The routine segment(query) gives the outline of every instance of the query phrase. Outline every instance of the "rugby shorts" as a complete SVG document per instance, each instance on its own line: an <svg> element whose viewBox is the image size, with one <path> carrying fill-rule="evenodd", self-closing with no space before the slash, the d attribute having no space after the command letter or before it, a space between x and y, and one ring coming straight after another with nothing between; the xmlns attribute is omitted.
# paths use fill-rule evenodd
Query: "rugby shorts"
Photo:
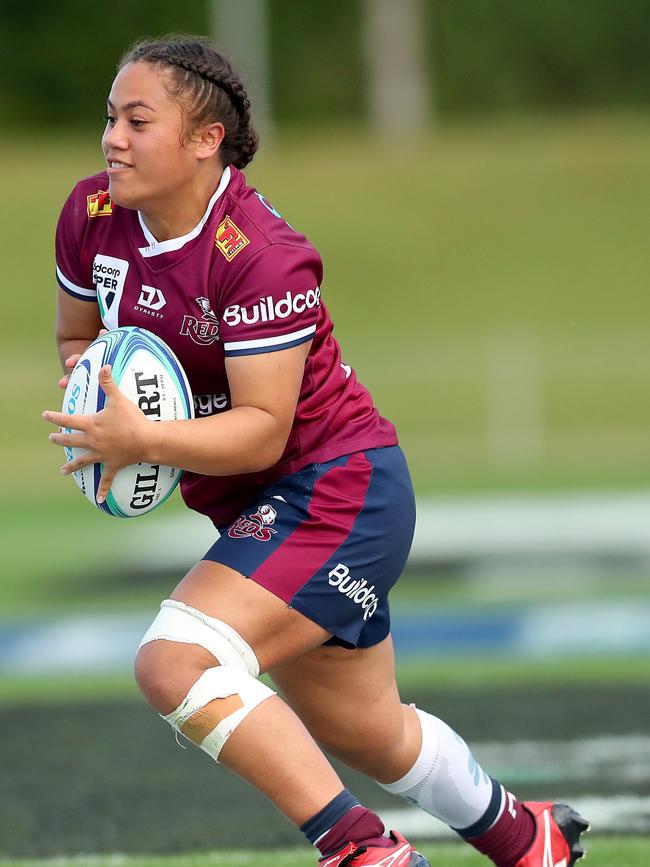
<svg viewBox="0 0 650 867"><path fill-rule="evenodd" d="M373 646L386 638L390 630L388 593L402 572L411 546L415 523L415 500L405 457L398 445L355 452L327 462L311 464L270 484L233 523L220 528L220 537L203 558L224 564L259 584L332 634L328 643L352 648Z"/></svg>

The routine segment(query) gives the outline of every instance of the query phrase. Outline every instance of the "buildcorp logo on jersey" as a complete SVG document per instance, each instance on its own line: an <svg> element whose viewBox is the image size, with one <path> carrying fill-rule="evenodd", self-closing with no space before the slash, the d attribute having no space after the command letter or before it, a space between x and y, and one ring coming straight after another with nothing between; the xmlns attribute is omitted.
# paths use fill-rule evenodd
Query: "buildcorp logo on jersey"
<svg viewBox="0 0 650 867"><path fill-rule="evenodd" d="M378 603L378 597L373 593L374 585L367 586L366 579L355 579L350 576L350 569L345 564L339 563L328 573L328 583L332 586L337 587L338 591L360 606L364 610L363 619L367 620L375 613Z"/></svg>
<svg viewBox="0 0 650 867"><path fill-rule="evenodd" d="M250 324L287 318L293 313L301 314L308 309L320 306L320 288L316 287L304 293L292 293L289 289L278 301L269 295L250 307L243 307L237 304L226 307L222 318L225 323L232 327L241 323Z"/></svg>

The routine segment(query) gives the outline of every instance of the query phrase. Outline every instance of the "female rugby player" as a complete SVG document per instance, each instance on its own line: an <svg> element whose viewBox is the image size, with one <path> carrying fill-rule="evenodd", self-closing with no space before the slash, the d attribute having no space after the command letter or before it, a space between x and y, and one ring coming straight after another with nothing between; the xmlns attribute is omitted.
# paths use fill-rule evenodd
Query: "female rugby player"
<svg viewBox="0 0 650 867"><path fill-rule="evenodd" d="M52 442L87 450L61 470L67 474L96 461L105 464L98 499L105 498L117 470L140 460L185 468L181 492L188 506L212 518L220 538L180 582L144 637L136 659L136 679L146 699L174 728L264 793L319 849L322 865L424 867L426 860L397 832L386 833L379 816L360 804L339 780L320 747L446 823L500 867L570 866L582 853L577 838L587 824L565 804L521 803L477 765L463 740L438 718L400 701L395 679L387 597L407 558L414 527L414 495L394 427L377 413L370 396L341 356L321 294L322 266L318 253L241 174L257 149L248 96L227 60L204 40L182 38L140 43L126 54L110 90L103 141L106 170L77 184L64 206L57 230L58 312L56 334L66 372L101 329L133 324L152 330L171 346L185 369L195 397L196 419L153 424L117 390L107 366L99 374L108 402L100 413L85 418L46 411L46 420L76 432L50 434ZM283 698L256 679L269 671Z"/></svg>

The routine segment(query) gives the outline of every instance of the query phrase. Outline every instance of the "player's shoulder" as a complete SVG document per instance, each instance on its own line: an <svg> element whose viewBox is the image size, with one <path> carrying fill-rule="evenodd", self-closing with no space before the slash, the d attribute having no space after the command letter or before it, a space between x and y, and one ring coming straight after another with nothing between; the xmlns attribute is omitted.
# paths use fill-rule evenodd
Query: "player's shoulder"
<svg viewBox="0 0 650 867"><path fill-rule="evenodd" d="M320 265L320 255L306 236L290 225L261 192L247 184L244 174L231 166L231 179L227 189L225 206L215 239L215 245L228 261L238 260L239 270L252 260L289 258L294 261L298 259Z"/></svg>
<svg viewBox="0 0 650 867"><path fill-rule="evenodd" d="M68 197L64 209L70 218L83 222L88 222L100 217L110 217L113 213L113 207L108 190L108 176L105 171L82 179L76 183Z"/></svg>

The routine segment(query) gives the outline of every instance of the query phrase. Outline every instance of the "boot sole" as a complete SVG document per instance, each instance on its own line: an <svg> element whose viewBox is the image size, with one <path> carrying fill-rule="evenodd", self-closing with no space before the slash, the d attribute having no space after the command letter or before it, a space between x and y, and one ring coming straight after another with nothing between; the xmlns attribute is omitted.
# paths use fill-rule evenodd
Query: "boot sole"
<svg viewBox="0 0 650 867"><path fill-rule="evenodd" d="M581 834L590 831L590 823L569 806L564 804L555 804L551 811L554 819L566 840L570 850L570 859L567 867L573 867L574 864L585 855L586 851L581 845L580 840Z"/></svg>

